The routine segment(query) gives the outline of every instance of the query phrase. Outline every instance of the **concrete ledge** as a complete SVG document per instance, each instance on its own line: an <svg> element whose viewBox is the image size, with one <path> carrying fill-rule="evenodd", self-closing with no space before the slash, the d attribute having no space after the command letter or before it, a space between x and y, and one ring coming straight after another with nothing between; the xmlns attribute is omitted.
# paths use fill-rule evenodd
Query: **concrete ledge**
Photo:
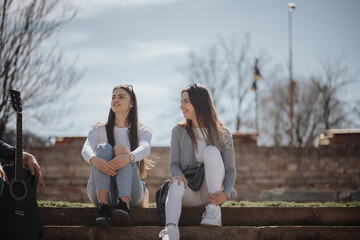
<svg viewBox="0 0 360 240"><path fill-rule="evenodd" d="M334 240L357 239L360 234L360 227L358 226L306 226L263 226L259 227L239 226L227 226L223 227L180 227L181 240L206 239L226 240L233 239L260 240L307 240L311 239L322 240L326 240L330 239ZM87 226L83 227L75 226L46 226L44 232L44 239L49 240L72 240L70 239L82 240L89 239L94 240L113 239L136 240L140 239L155 240L159 239L158 234L164 228L157 226L118 227L91 227Z"/></svg>
<svg viewBox="0 0 360 240"><path fill-rule="evenodd" d="M254 207L232 208L223 207L222 210L222 220L223 226L278 226L293 225L316 226L360 226L360 208L356 207L311 208L311 207L294 208L288 207L284 208L278 207ZM85 226L93 226L97 210L96 208L55 208L39 207L43 219L44 225ZM155 209L153 208L133 208L130 215L133 226L161 226L163 225ZM183 208L179 224L179 226L199 226L205 207L196 207L194 208Z"/></svg>
<svg viewBox="0 0 360 240"><path fill-rule="evenodd" d="M93 226L95 221L97 210L96 208L62 208L44 207L40 207L39 209L42 216L44 225L53 225L76 226ZM161 226L162 223L155 209L151 208L135 208L130 210L130 216L132 225L137 226Z"/></svg>

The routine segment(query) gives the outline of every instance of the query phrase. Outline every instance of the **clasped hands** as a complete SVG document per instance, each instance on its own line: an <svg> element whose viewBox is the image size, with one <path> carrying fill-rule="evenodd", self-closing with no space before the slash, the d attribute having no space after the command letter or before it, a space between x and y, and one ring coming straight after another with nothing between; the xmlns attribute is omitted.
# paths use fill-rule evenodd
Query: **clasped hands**
<svg viewBox="0 0 360 240"><path fill-rule="evenodd" d="M90 159L90 163L91 163L98 169L107 175L111 176L115 176L116 174L116 170L120 169L124 167L129 163L131 162L130 159L130 154L129 156L130 151L128 148L122 145L116 145L113 149L115 157L112 160L108 161L105 160L96 156Z"/></svg>
<svg viewBox="0 0 360 240"><path fill-rule="evenodd" d="M111 176L115 176L116 174L116 170L120 169L124 167L129 163L130 163L130 155L127 153L123 154L121 154L113 158L112 160L108 161L105 160L101 158L95 157L91 158L91 163L99 170L107 175Z"/></svg>

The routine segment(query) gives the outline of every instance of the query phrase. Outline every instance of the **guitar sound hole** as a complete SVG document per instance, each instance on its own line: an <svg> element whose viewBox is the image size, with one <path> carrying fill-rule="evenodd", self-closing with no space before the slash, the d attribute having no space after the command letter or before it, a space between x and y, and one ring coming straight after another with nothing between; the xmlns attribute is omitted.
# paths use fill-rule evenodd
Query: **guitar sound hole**
<svg viewBox="0 0 360 240"><path fill-rule="evenodd" d="M26 191L24 184L21 182L16 182L18 181L14 182L12 189L15 196L19 198L21 198L25 195Z"/></svg>

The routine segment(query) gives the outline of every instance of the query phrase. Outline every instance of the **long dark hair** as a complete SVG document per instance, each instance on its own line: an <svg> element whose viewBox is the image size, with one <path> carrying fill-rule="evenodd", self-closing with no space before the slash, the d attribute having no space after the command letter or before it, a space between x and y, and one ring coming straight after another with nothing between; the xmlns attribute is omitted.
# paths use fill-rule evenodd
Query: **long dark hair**
<svg viewBox="0 0 360 240"><path fill-rule="evenodd" d="M114 87L113 92L117 89L124 89L130 96L133 105L130 109L129 113L126 119L126 123L125 124L129 126L128 134L131 150L131 151L135 150L138 146L138 124L139 126L138 120L137 101L136 96L131 85L120 85ZM115 146L114 130L115 120L115 114L110 107L110 110L107 123L105 125L107 136L108 142L111 146ZM145 164L146 158L138 163L139 169L139 173L141 178L146 178L146 169Z"/></svg>
<svg viewBox="0 0 360 240"><path fill-rule="evenodd" d="M189 99L194 108L197 120L200 128L206 140L206 135L211 142L211 144L215 146L220 150L220 140L223 140L225 136L224 135L223 123L218 119L217 113L212 101L211 97L207 89L202 86L197 84L193 84L184 88L181 93L187 92L189 96ZM196 139L199 138L197 137L193 128L192 120L186 119L186 121L178 125L185 127L196 149L197 143Z"/></svg>

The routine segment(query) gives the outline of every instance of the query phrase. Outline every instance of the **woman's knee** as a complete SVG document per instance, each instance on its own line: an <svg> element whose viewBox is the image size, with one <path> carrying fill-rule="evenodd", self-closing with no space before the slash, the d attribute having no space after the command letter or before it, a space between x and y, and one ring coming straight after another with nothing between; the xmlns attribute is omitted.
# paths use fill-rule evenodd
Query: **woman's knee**
<svg viewBox="0 0 360 240"><path fill-rule="evenodd" d="M114 148L114 155L117 156L123 154L130 153L130 151L126 146L122 145L116 145Z"/></svg>
<svg viewBox="0 0 360 240"><path fill-rule="evenodd" d="M204 161L208 160L209 159L213 159L215 157L221 157L220 151L219 151L217 147L211 145L207 146L204 150L203 155Z"/></svg>
<svg viewBox="0 0 360 240"><path fill-rule="evenodd" d="M95 154L97 157L102 158L107 160L111 160L113 157L113 149L111 145L107 143L101 143L103 144L99 144L96 149Z"/></svg>
<svg viewBox="0 0 360 240"><path fill-rule="evenodd" d="M185 189L184 186L185 186L183 180L182 182L181 180L179 185L179 180L177 179L171 184L170 185L169 190L169 194L172 193L176 193L182 195L183 195Z"/></svg>

